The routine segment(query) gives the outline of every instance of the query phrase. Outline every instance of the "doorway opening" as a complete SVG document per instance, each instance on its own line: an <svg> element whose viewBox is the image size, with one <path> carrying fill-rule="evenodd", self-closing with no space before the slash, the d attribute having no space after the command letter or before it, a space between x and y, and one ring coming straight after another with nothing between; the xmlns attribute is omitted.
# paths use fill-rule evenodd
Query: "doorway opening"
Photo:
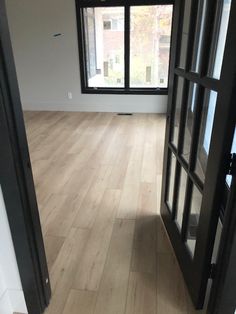
<svg viewBox="0 0 236 314"><path fill-rule="evenodd" d="M80 48L81 93L77 94L83 102L89 99L88 107L69 103L76 94L77 87L70 93L70 86L80 75L74 73L75 63L69 64L68 70L62 61L57 68L56 56L62 56L76 46L71 40L69 30L77 30L66 10L46 10L57 15L57 22L66 21L63 32L57 31L58 24L51 26L52 20L37 29L44 45L61 53L51 54L31 48L32 56L37 56L39 81L36 88L24 80L33 68L28 67L26 76L21 75L26 68L17 39L22 38L29 44L34 41L30 27L19 36L20 28L40 13L35 3L26 6L19 4L17 18L9 19L22 99L28 94L32 97L43 91L50 94L53 83L48 90L47 74L50 79L67 77L57 90L53 89L52 94L56 103L63 98L64 104L40 102L26 105L24 126L18 92L13 93L18 102L11 102L12 91L17 91L16 76L12 71L13 61L8 59L6 51L10 51L9 38L4 38L9 48L0 52L4 56L3 72L8 79L2 104L5 135L0 139L9 143L12 172L23 152L21 139L27 151L17 169L19 181L23 178L29 186L19 184L18 195L35 195L32 180L33 173L41 224L30 220L39 214L35 200L33 210L30 205L24 213L26 217L30 212L28 235L33 235L31 243L36 262L31 265L44 264L44 274L35 272L36 289L48 292L41 295L41 311L46 307L50 297L49 286L49 276L52 293L51 302L45 313L126 313L146 313L147 307L150 313L167 313L173 311L188 313L203 307L209 277L213 278L215 266L212 262L216 230L221 211L230 193L230 177L226 177L226 160L231 147L235 122L230 115L234 77L231 56L236 48L225 37L233 38L234 23L230 17L230 2L212 6L203 1L198 3L185 0L175 2L169 83L170 87L166 120L164 115L151 110L158 99L159 111L167 98L159 89L167 87L167 69L164 56L162 66L158 63L159 71L163 65L164 73L153 76L154 65L145 67L140 61L140 68L144 69L133 80L132 63L132 51L137 62L138 52L132 50L132 32L140 25L137 21L132 25L134 14L138 20L143 17L130 0L125 6L121 0L111 6L97 1L89 7L81 0L82 6L77 6L81 15L77 20L82 43ZM113 60L108 46L99 67L96 56L103 51L94 49L98 41L96 33L96 14L102 14L102 35L107 32L122 32L123 62L118 53ZM155 54L170 46L167 38L157 42L153 41ZM28 156L24 127L26 127L31 163ZM157 6L152 3L144 7L138 2L143 11ZM224 43L226 49L218 49L219 37ZM79 112L67 112L67 103L70 109L80 108ZM117 115L117 111L133 113L132 115ZM45 266L44 248L41 231L43 236L47 258ZM118 88L121 95L111 95L118 93L108 88ZM10 16L15 7L10 5L8 11ZM18 14L29 10L34 15ZM21 203L31 205L32 198ZM156 21L158 25L164 22L162 17ZM181 12L185 13L183 22L180 17ZM50 32L40 33L48 27ZM123 74L119 67L121 63L124 69ZM100 113L95 110L100 103ZM227 82L227 89L220 83ZM92 95L85 95L89 88ZM60 19L63 11L66 19ZM26 60L35 66L31 58ZM135 105L136 112L129 109ZM217 204L219 212L213 211ZM220 16L221 23L215 23ZM12 79L15 87L11 88ZM38 229L35 236L35 225ZM215 193L220 189L223 193Z"/></svg>

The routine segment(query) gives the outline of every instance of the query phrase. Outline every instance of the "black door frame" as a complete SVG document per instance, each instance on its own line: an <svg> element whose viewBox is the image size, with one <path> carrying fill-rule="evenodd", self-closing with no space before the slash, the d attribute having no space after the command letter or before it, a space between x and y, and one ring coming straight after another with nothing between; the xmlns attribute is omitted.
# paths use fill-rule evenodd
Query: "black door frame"
<svg viewBox="0 0 236 314"><path fill-rule="evenodd" d="M18 266L23 290L29 314L41 314L49 303L51 294L48 270L43 241L36 197L26 136L22 109L15 68L6 14L5 1L0 0L0 145L1 149L0 160L0 177L2 190L11 232Z"/></svg>
<svg viewBox="0 0 236 314"><path fill-rule="evenodd" d="M171 64L167 118L164 160L163 187L166 187L166 179L168 175L168 150L172 147L170 143L170 126L172 122L173 112L173 101L175 96L174 83L176 77L182 77L186 80L200 85L202 90L202 94L199 98L203 99L203 90L207 88L218 92L218 96L214 121L214 125L220 126L212 135L212 137L205 182L204 191L205 196L203 200L199 226L197 232L196 255L193 261L184 244L186 234L180 237L178 228L173 222L174 218L171 214L165 201L166 193L166 189L162 188L161 214L178 259L181 268L191 296L197 309L203 308L206 286L209 278L212 276L212 269L211 260L215 237L216 229L221 208L221 204L223 195L219 191L223 192L225 187L225 178L229 163L229 157L235 124L234 118L236 113L235 108L236 97L235 88L236 62L235 58L236 52L236 35L234 31L236 28L236 22L234 18L236 15L236 3L232 0L231 9L231 13L226 44L221 76L221 80L216 80L208 77L208 64L210 48L212 29L215 13L216 1L209 0L211 10L206 25L206 29L204 37L205 48L202 54L202 67L199 74L191 72L191 57L193 54L193 43L194 35L189 40L188 47L186 71L177 67L177 61L179 58L180 43L178 38L182 38L178 30L181 29L181 15L184 1L176 0L175 3L174 25L172 39ZM193 4L192 11L193 17L190 23L190 29L194 31L196 26L197 0L193 0ZM183 216L183 229L186 233L186 225L188 220L188 212L184 211L187 215ZM187 166L182 158L177 156L178 161L186 171ZM202 188L200 180L199 185L194 174L191 173L189 178L196 180L195 184ZM192 143L191 151L196 150L197 142ZM195 133L193 137L197 138L199 129L195 128ZM196 119L200 119L201 109L196 114ZM183 134L183 129L180 124L180 131L179 139ZM184 110L182 109L181 118L184 122ZM177 193L177 189L174 197L176 201ZM202 280L199 280L200 274L202 275ZM187 201L189 200L185 200L185 209ZM213 208L212 212L208 211ZM185 95L187 100L187 92Z"/></svg>

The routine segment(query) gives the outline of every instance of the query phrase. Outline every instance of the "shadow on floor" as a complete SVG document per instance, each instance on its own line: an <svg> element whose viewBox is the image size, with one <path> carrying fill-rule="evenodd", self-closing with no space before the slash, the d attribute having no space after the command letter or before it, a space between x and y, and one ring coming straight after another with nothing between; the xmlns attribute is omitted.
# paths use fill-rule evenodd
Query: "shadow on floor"
<svg viewBox="0 0 236 314"><path fill-rule="evenodd" d="M144 277L140 279L148 288L156 291L157 299L157 314L176 314L181 313L185 314L204 313L201 311L195 311L189 295L181 272L160 216L156 216L148 216L138 217L136 221L134 240L134 247L131 267L131 271L139 271ZM152 276L152 280L147 281L147 273Z"/></svg>

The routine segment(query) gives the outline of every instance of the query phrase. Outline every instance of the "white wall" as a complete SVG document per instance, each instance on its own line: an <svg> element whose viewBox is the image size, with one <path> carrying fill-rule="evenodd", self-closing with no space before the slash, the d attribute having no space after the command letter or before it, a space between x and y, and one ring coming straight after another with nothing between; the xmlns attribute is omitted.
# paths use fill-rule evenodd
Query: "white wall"
<svg viewBox="0 0 236 314"><path fill-rule="evenodd" d="M153 95L149 96L137 95L95 95L81 94L80 85L79 60L78 51L75 4L75 0L6 0L9 23L18 77L23 106L25 109L38 110L61 110L84 111L147 112L166 112L167 96L161 96ZM69 100L67 96L69 91L73 93L73 99ZM59 37L52 37L56 33L61 33L64 35Z"/></svg>
<svg viewBox="0 0 236 314"><path fill-rule="evenodd" d="M20 278L14 249L6 211L3 197L1 187L0 188L0 314L11 314L14 312L27 313L27 311Z"/></svg>

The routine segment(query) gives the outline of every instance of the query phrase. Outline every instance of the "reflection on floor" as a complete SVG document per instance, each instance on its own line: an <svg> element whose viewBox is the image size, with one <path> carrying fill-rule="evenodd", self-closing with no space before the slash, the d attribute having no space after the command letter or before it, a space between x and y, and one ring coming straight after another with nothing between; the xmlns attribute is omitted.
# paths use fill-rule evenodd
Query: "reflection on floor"
<svg viewBox="0 0 236 314"><path fill-rule="evenodd" d="M52 288L52 301L45 314L124 314L185 314L194 313L182 276L162 225L159 215L163 146L165 126L165 117L161 115L136 114L132 116L119 116L115 114L97 113L25 112L26 125L38 201Z"/></svg>

